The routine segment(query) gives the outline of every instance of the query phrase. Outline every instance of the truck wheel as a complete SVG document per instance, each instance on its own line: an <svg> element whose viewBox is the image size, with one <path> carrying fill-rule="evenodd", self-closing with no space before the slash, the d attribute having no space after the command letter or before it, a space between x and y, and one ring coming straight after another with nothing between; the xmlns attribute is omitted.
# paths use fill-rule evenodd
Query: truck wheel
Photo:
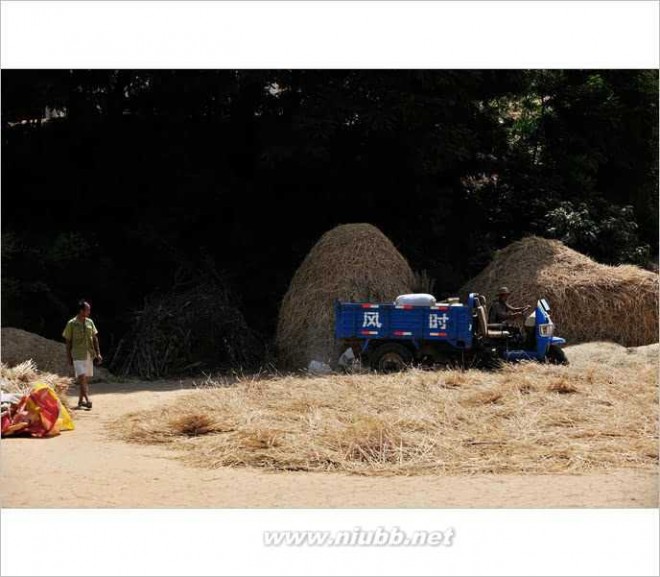
<svg viewBox="0 0 660 577"><path fill-rule="evenodd" d="M412 354L405 346L395 343L387 343L378 347L370 356L370 366L372 370L383 373L399 372L405 370L411 363L413 359Z"/></svg>
<svg viewBox="0 0 660 577"><path fill-rule="evenodd" d="M554 345L550 345L548 351L546 355L546 359L549 363L559 365L568 365L569 362L563 349L558 346Z"/></svg>

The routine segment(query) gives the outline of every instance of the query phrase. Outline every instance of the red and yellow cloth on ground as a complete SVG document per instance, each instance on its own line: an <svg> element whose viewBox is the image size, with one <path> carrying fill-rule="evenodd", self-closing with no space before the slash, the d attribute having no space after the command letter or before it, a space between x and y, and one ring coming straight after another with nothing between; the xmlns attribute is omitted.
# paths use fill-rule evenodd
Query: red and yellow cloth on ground
<svg viewBox="0 0 660 577"><path fill-rule="evenodd" d="M19 401L11 405L7 411L3 412L1 422L1 431L3 437L16 434L25 434L34 437L49 437L57 435L63 430L74 430L74 425L68 410L61 402L52 388L45 383L36 383L32 388L29 394L21 397Z"/></svg>

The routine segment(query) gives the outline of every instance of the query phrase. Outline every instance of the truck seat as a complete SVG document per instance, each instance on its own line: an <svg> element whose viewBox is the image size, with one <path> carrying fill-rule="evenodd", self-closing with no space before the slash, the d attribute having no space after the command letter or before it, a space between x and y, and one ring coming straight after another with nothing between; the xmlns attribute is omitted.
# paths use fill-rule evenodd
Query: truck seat
<svg viewBox="0 0 660 577"><path fill-rule="evenodd" d="M505 338L510 336L510 333L508 331L490 328L493 326L503 326L501 325L490 325L487 323L487 319L485 310L483 306L479 304L476 308L479 325L482 334L489 338Z"/></svg>

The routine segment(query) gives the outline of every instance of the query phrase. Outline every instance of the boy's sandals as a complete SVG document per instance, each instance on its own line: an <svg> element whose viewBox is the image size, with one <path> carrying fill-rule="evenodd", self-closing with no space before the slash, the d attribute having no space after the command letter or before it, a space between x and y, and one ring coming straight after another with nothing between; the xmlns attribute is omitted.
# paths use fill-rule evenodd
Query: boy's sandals
<svg viewBox="0 0 660 577"><path fill-rule="evenodd" d="M88 402L79 402L76 408L79 410L85 409L90 410L92 409L92 402L90 401Z"/></svg>

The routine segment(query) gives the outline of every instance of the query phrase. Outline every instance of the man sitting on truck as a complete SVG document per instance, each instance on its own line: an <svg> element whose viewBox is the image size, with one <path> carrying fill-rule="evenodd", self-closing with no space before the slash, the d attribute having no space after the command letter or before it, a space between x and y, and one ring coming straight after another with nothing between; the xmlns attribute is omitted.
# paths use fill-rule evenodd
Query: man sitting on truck
<svg viewBox="0 0 660 577"><path fill-rule="evenodd" d="M497 297L498 297L491 305L489 311L488 324L509 324L514 318L521 317L529 310L530 306L518 307L514 307L507 302L510 294L510 292L507 287L502 287L498 290Z"/></svg>

